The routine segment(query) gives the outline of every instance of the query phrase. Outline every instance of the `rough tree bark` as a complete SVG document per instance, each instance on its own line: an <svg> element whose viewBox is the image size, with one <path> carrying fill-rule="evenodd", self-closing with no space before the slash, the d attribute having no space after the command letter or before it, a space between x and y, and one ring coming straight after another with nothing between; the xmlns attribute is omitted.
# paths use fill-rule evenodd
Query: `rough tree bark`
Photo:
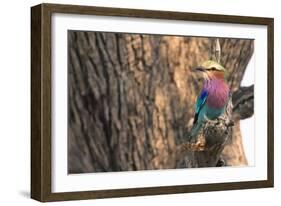
<svg viewBox="0 0 281 206"><path fill-rule="evenodd" d="M184 135L188 133L189 123L193 117L195 100L203 81L190 70L200 63L209 58L213 39L209 38L165 36L92 32L68 31L68 95L69 101L68 116L68 168L70 173L140 170L170 168L181 167L175 163L178 145L185 141ZM240 85L244 72L253 52L253 40L237 39L220 39L221 47L221 62L227 69L229 73L228 81L233 93L234 128L232 134L232 140L223 151L223 157L229 165L246 164L239 126L239 120L252 115L251 111L244 115L245 105L251 109L253 108L253 88L243 89Z"/></svg>

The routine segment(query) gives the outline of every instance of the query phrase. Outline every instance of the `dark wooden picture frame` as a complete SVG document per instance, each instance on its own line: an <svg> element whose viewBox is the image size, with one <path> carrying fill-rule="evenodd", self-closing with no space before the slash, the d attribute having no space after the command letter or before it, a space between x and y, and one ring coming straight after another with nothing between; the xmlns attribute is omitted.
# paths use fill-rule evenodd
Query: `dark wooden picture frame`
<svg viewBox="0 0 281 206"><path fill-rule="evenodd" d="M151 195L211 191L243 189L273 187L274 181L274 145L273 141L274 131L274 90L273 86L274 72L273 68L274 54L274 20L271 18L249 17L207 14L159 11L127 9L69 5L47 4L41 4L31 8L31 197L42 202L99 198L120 197L128 196ZM52 175L51 164L51 123L52 119L51 106L51 37L51 16L55 13L61 13L85 15L115 16L124 17L146 18L206 22L215 22L240 24L261 25L267 26L267 51L268 57L267 61L268 89L268 123L267 140L268 144L267 151L267 180L224 183L207 184L153 187L145 188L123 189L69 192L53 193L51 189L51 179Z"/></svg>

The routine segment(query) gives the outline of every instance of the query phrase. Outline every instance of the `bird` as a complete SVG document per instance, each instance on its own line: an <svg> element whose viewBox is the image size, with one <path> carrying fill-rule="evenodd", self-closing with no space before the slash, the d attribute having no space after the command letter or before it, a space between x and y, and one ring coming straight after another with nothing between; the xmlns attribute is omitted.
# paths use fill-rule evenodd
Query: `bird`
<svg viewBox="0 0 281 206"><path fill-rule="evenodd" d="M230 90L226 80L227 73L225 68L217 62L213 60L204 61L200 66L195 68L195 71L199 72L202 74L204 81L203 86L200 93L197 98L195 106L195 114L193 124L191 131L191 139L197 136L201 128L206 121L210 120L214 120L224 113L228 102L230 97Z"/></svg>

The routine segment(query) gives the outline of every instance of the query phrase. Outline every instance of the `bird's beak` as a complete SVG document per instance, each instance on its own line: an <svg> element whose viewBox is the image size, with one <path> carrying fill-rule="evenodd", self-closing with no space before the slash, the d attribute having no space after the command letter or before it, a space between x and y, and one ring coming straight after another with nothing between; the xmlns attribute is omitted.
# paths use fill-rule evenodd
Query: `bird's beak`
<svg viewBox="0 0 281 206"><path fill-rule="evenodd" d="M198 71L201 72L205 72L205 69L202 67L200 66L193 69L195 70L193 71L198 72Z"/></svg>

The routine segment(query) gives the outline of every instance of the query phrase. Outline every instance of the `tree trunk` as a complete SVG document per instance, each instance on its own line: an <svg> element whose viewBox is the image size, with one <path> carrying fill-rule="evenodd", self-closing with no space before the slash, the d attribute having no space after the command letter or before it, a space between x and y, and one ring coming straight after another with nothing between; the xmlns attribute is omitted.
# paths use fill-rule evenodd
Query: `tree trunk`
<svg viewBox="0 0 281 206"><path fill-rule="evenodd" d="M171 168L180 167L175 163L177 146L185 141L184 136L189 130L189 123L193 117L196 98L202 85L202 81L192 72L193 68L209 58L213 38L186 37L92 32L68 31L68 38L68 164L69 173L117 171L124 171ZM244 72L253 52L253 40L237 39L220 39L221 47L221 64L225 66L229 73L228 82L233 92L239 89ZM239 126L239 114L237 117L233 131L234 139L223 152L224 158L231 164L237 165L246 163Z"/></svg>

